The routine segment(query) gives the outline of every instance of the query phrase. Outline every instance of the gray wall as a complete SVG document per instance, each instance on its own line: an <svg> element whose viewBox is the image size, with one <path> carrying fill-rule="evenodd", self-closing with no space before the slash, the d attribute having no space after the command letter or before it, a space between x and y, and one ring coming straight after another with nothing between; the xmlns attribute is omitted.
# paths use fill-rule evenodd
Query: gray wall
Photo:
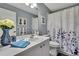
<svg viewBox="0 0 79 59"><path fill-rule="evenodd" d="M18 17L22 16L20 17L26 17L27 19L27 32L28 34L32 33L32 25L31 27L32 23L32 19L33 15L29 13L17 8L4 3L0 3L0 8L3 8L16 12L16 22L18 18Z"/></svg>
<svg viewBox="0 0 79 59"><path fill-rule="evenodd" d="M47 25L48 15L48 11L49 13L48 9L44 4L40 3L39 5L38 3L38 26L39 34L42 35L47 33ZM42 24L41 16L42 18L42 16L45 17L45 24Z"/></svg>

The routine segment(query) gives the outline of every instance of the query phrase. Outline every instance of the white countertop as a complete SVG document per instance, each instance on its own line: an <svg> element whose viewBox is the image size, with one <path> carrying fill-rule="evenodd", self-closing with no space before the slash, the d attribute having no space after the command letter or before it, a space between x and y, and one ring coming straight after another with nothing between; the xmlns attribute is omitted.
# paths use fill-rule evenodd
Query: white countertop
<svg viewBox="0 0 79 59"><path fill-rule="evenodd" d="M19 53L21 53L21 52L26 50L40 43L44 42L44 41L49 39L49 37L39 36L35 39L30 41L31 42L30 45L29 45L25 48L16 48L10 47L10 44L9 46L1 47L0 50L0 56L13 56ZM26 36L26 38L27 38L27 37Z"/></svg>

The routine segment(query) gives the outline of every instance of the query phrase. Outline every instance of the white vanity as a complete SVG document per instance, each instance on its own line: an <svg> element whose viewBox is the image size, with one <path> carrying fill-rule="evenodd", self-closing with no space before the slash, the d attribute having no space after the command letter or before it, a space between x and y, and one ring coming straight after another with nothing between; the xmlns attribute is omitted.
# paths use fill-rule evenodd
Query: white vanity
<svg viewBox="0 0 79 59"><path fill-rule="evenodd" d="M1 47L0 50L0 56L49 56L49 37L39 36L36 37L38 38L30 39L31 44L30 42L30 46L29 44L26 48L14 48L9 46ZM26 37L27 39L27 36Z"/></svg>

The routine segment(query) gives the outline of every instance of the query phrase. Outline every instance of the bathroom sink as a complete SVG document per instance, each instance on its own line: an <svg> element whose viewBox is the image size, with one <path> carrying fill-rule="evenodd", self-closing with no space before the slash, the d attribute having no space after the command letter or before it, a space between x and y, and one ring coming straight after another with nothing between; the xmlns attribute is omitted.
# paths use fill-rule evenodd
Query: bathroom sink
<svg viewBox="0 0 79 59"><path fill-rule="evenodd" d="M39 39L39 37L37 36L32 36L34 37L28 39L31 41L35 41Z"/></svg>

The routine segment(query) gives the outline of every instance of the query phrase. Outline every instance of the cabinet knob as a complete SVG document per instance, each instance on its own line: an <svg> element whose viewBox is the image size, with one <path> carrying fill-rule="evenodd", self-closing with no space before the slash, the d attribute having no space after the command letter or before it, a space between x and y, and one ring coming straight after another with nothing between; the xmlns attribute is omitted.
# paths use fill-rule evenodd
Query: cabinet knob
<svg viewBox="0 0 79 59"><path fill-rule="evenodd" d="M45 44L42 45L45 46Z"/></svg>
<svg viewBox="0 0 79 59"><path fill-rule="evenodd" d="M42 48L42 46L39 47Z"/></svg>

